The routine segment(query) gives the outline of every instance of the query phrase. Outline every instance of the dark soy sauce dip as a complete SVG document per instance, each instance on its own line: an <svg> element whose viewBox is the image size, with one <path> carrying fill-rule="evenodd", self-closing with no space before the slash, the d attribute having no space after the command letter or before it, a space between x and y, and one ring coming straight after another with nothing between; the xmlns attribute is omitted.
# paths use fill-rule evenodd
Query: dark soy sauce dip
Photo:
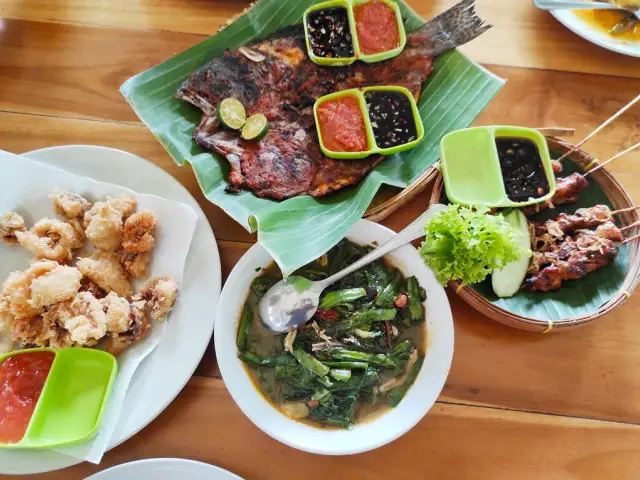
<svg viewBox="0 0 640 480"><path fill-rule="evenodd" d="M405 94L395 91L369 91L365 93L365 98L369 115L373 129L376 144L381 148L389 148L408 143L417 139L417 131L412 110L410 101Z"/></svg>
<svg viewBox="0 0 640 480"><path fill-rule="evenodd" d="M503 180L508 198L515 202L521 202L541 197L549 193L549 185L540 154L537 147L533 141L522 138L498 137L496 143Z"/></svg>
<svg viewBox="0 0 640 480"><path fill-rule="evenodd" d="M313 54L319 57L334 58L340 58L353 57L354 52L349 24L347 9L343 7L330 8L313 11L307 15L307 24L309 35L310 46Z"/></svg>

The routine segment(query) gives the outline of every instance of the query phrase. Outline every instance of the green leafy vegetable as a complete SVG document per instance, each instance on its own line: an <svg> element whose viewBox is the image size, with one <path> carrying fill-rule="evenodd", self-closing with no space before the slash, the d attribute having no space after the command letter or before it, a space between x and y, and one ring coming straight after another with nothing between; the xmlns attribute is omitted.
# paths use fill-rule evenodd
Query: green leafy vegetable
<svg viewBox="0 0 640 480"><path fill-rule="evenodd" d="M363 288L350 288L352 289L347 289L328 292L323 297L318 308L325 309L329 309L342 304L353 302L366 295L366 290Z"/></svg>
<svg viewBox="0 0 640 480"><path fill-rule="evenodd" d="M347 369L340 369L334 368L330 370L330 376L339 381L346 381L350 379L351 377L351 370Z"/></svg>
<svg viewBox="0 0 640 480"><path fill-rule="evenodd" d="M460 280L464 284L472 284L484 280L492 271L518 259L524 252L518 243L520 233L506 222L502 215L489 215L489 209L485 207L468 207L457 205L450 205L446 209L431 219L425 227L426 237L420 248L420 253L424 261L434 272L438 281L445 286L449 280Z"/></svg>
<svg viewBox="0 0 640 480"><path fill-rule="evenodd" d="M242 351L238 351L238 358L247 363L258 366L275 366L275 360L271 358L266 358L256 354L249 352Z"/></svg>
<svg viewBox="0 0 640 480"><path fill-rule="evenodd" d="M246 349L247 339L253 317L253 307L252 302L247 302L244 307L237 333L237 341L236 341L238 349L242 350Z"/></svg>
<svg viewBox="0 0 640 480"><path fill-rule="evenodd" d="M329 372L330 368L324 365L318 360L300 348L296 346L293 350L292 354L298 361L302 365L307 368L318 376L322 377L326 376Z"/></svg>

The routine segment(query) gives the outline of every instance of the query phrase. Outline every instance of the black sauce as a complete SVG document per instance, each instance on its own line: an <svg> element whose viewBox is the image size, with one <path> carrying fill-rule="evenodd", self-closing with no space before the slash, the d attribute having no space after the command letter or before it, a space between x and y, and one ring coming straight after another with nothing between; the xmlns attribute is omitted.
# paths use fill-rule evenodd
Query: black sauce
<svg viewBox="0 0 640 480"><path fill-rule="evenodd" d="M354 52L350 30L347 9L343 7L337 7L324 9L314 11L307 15L307 24L309 35L310 46L313 53L318 57L337 58L353 57Z"/></svg>
<svg viewBox="0 0 640 480"><path fill-rule="evenodd" d="M549 193L549 185L541 158L537 147L533 141L521 138L496 138L496 144L506 192L509 199L516 202L526 201L531 198L539 198Z"/></svg>
<svg viewBox="0 0 640 480"><path fill-rule="evenodd" d="M410 101L404 93L393 91L367 91L365 97L368 111L377 145L381 148L388 148L411 142L417 138L417 131Z"/></svg>

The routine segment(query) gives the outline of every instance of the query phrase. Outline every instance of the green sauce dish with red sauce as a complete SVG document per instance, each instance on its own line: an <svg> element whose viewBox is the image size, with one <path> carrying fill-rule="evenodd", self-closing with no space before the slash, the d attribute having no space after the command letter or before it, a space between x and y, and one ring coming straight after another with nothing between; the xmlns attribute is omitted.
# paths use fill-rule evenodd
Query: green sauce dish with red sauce
<svg viewBox="0 0 640 480"><path fill-rule="evenodd" d="M40 449L82 442L92 437L97 431L116 377L117 365L115 358L110 354L99 350L79 348L71 348L59 351L52 348L36 348L16 351L0 356L0 449Z"/></svg>
<svg viewBox="0 0 640 480"><path fill-rule="evenodd" d="M353 14L356 27L357 41L360 53L359 59L367 63L371 63L389 59L401 53L406 44L406 36L399 7L395 2L388 0L354 0L353 5Z"/></svg>
<svg viewBox="0 0 640 480"><path fill-rule="evenodd" d="M323 153L330 158L345 159L360 159L372 154L390 155L413 148L422 141L424 134L424 127L414 98L407 88L396 86L375 86L362 89L350 89L321 97L314 103L314 113L319 142Z"/></svg>
<svg viewBox="0 0 640 480"><path fill-rule="evenodd" d="M355 89L351 89L324 96L317 101L314 106L314 114L321 148L326 155L333 158L348 159L355 159L367 157L375 146L371 127L366 120L367 116L366 104L360 92Z"/></svg>

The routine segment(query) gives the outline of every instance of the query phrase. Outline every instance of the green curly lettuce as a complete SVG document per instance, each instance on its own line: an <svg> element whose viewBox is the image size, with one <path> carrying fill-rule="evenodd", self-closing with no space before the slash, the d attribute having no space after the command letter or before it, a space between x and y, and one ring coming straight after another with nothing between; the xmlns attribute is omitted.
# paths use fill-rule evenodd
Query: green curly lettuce
<svg viewBox="0 0 640 480"><path fill-rule="evenodd" d="M518 245L518 240L522 234L507 223L502 215L490 215L488 208L480 206L468 207L450 204L447 208L429 220L425 227L426 237L419 250L424 262L434 271L437 281L443 285L452 280L459 280L465 285L480 282L496 269L500 269L528 252Z"/></svg>

